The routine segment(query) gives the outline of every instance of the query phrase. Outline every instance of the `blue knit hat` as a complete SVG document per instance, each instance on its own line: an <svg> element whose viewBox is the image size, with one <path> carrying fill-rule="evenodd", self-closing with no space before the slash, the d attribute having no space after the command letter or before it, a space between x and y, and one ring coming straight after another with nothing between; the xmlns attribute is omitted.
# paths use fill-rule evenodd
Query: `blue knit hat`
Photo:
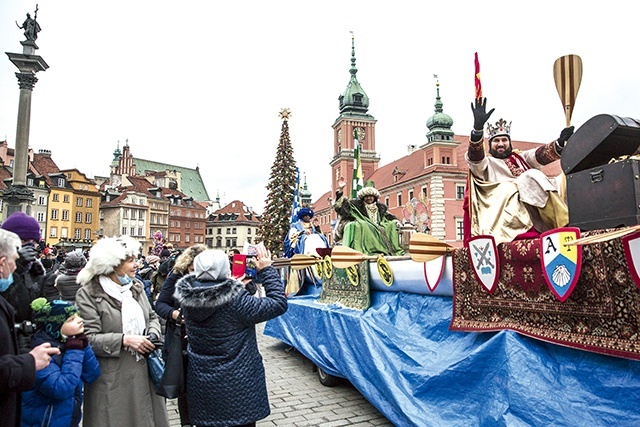
<svg viewBox="0 0 640 427"><path fill-rule="evenodd" d="M21 240L33 240L37 242L40 241L40 227L36 219L21 211L17 211L12 214L3 221L1 228L12 232L18 235Z"/></svg>
<svg viewBox="0 0 640 427"><path fill-rule="evenodd" d="M41 297L34 300L31 304L34 314L34 320L38 328L42 329L52 338L58 340L62 340L61 328L68 318L71 317L79 311L71 302L60 300L55 300L48 302L45 298Z"/></svg>

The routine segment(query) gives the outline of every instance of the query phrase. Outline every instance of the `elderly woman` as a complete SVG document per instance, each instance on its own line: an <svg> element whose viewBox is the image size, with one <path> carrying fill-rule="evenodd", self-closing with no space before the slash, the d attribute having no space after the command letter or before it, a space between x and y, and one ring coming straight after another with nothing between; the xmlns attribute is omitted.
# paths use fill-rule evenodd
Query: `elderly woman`
<svg viewBox="0 0 640 427"><path fill-rule="evenodd" d="M187 392L191 421L198 426L254 426L256 421L268 416L270 412L264 368L257 344L255 324L277 317L287 311L287 300L284 293L284 286L276 269L271 266L271 257L263 245L259 245L256 260L257 280L265 286L266 298L253 297L245 288L244 276L239 280L230 277L230 269L227 255L219 250L208 250L198 255L194 261L194 273L184 277L176 284L176 297L181 305L189 336L188 353Z"/></svg>
<svg viewBox="0 0 640 427"><path fill-rule="evenodd" d="M129 236L100 239L91 249L87 265L78 273L77 280L82 286L76 294L76 304L83 319L86 333L100 364L101 375L96 382L86 385L84 408L85 414L84 425L95 427L106 426L168 426L164 397L157 396L149 374L145 356L155 348L150 339L161 334L159 321L144 293L143 284L134 278L136 270L136 258L141 244Z"/></svg>
<svg viewBox="0 0 640 427"><path fill-rule="evenodd" d="M167 321L166 328L166 336L171 336L177 326L176 321L180 313L180 305L174 297L175 285L180 278L187 275L193 271L193 262L196 256L208 248L202 244L196 244L187 248L176 260L172 270L167 276L163 284L157 299L154 309L159 316ZM187 396L180 396L178 399L178 404L181 426L190 426L189 413ZM186 336L186 330L182 321L181 323L182 337ZM168 346L163 347L163 356L165 356L169 350ZM183 340L183 351L186 352L186 340ZM188 361L185 361L184 366L187 366Z"/></svg>

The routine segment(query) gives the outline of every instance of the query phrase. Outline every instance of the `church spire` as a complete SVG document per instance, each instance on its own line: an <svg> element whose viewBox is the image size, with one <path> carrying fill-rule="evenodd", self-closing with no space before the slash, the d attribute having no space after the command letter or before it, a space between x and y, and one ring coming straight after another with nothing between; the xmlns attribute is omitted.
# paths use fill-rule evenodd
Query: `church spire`
<svg viewBox="0 0 640 427"><path fill-rule="evenodd" d="M351 77L346 89L343 94L339 96L339 106L341 115L347 113L355 114L366 114L369 106L369 99L368 97L358 82L356 75L358 71L356 67L355 46L355 39L352 31L352 38L351 65L350 71Z"/></svg>
<svg viewBox="0 0 640 427"><path fill-rule="evenodd" d="M454 133L451 129L453 122L450 116L443 112L443 104L440 97L438 76L434 73L434 77L436 80L436 101L434 105L435 109L435 114L428 119L426 123L428 130L426 135L429 142L436 140L441 141L452 141Z"/></svg>

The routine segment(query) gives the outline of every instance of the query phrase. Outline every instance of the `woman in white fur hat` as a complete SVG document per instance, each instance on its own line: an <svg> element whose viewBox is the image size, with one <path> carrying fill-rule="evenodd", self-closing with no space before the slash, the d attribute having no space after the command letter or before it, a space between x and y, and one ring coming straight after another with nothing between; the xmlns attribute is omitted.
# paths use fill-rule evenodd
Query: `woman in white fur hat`
<svg viewBox="0 0 640 427"><path fill-rule="evenodd" d="M109 426L169 426L164 398L155 394L155 389L149 375L145 356L155 348L152 340L161 335L160 323L145 294L143 284L134 278L136 270L136 260L140 247L139 241L127 236L100 239L91 249L87 265L78 273L77 282L82 285L76 295L76 304L83 319L86 333L100 364L101 374L97 381L85 387L84 424L94 427Z"/></svg>

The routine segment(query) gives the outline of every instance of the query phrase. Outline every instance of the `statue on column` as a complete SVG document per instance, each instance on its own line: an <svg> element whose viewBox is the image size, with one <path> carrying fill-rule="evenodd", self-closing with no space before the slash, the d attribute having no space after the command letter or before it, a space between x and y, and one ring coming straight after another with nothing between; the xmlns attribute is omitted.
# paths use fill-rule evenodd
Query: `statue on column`
<svg viewBox="0 0 640 427"><path fill-rule="evenodd" d="M37 38L37 33L41 31L41 28L37 22L37 16L38 6L36 4L35 14L33 19L28 12L27 17L21 27L16 20L16 24L19 28L24 30L24 34L26 38L26 41L35 41Z"/></svg>

